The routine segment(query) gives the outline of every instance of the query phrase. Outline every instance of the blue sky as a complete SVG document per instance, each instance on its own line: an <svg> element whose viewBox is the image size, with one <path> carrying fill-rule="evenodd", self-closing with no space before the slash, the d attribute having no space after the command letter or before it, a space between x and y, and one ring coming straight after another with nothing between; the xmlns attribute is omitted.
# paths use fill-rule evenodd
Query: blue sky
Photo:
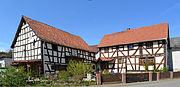
<svg viewBox="0 0 180 87"><path fill-rule="evenodd" d="M104 35L122 31L125 31L128 27L132 29L161 23L169 22L170 32L170 37L180 37L180 0L0 0L0 50L5 50L9 49L11 44L13 40L19 23L22 15L26 16L39 21L50 25L60 29L79 36L83 38L89 45L93 45L98 44Z"/></svg>

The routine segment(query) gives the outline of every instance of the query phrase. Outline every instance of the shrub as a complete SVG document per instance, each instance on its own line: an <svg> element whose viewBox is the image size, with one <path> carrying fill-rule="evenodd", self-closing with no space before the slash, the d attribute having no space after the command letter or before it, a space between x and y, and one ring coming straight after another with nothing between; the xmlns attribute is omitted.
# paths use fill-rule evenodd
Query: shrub
<svg viewBox="0 0 180 87"><path fill-rule="evenodd" d="M29 86L39 86L37 87L42 86L46 86L46 82L34 81L33 82L29 82L28 85Z"/></svg>
<svg viewBox="0 0 180 87"><path fill-rule="evenodd" d="M158 68L158 72L162 72L162 68L160 68L159 70Z"/></svg>
<svg viewBox="0 0 180 87"><path fill-rule="evenodd" d="M62 82L66 82L68 80L69 72L68 72L64 70L62 71L60 71L59 74L59 81Z"/></svg>
<svg viewBox="0 0 180 87"><path fill-rule="evenodd" d="M163 67L163 72L167 72L168 68L169 67Z"/></svg>
<svg viewBox="0 0 180 87"><path fill-rule="evenodd" d="M85 86L89 86L89 82L87 81L83 81L81 84Z"/></svg>
<svg viewBox="0 0 180 87"><path fill-rule="evenodd" d="M80 83L85 75L86 74L92 72L92 67L90 65L86 64L81 61L70 60L68 64L67 69L69 73L69 74L73 76L72 79L74 82L79 83Z"/></svg>
<svg viewBox="0 0 180 87"><path fill-rule="evenodd" d="M90 81L89 80L89 85L96 85L96 81L94 80Z"/></svg>
<svg viewBox="0 0 180 87"><path fill-rule="evenodd" d="M37 75L36 71L32 70L30 70L29 75L33 77L37 77Z"/></svg>
<svg viewBox="0 0 180 87"><path fill-rule="evenodd" d="M26 84L26 80L27 80L29 75L27 74L29 73L24 72L24 68L22 67L19 68L11 67L9 68L3 72L2 73L1 82L2 86L10 86L8 87L17 86L15 87L20 86L25 86Z"/></svg>
<svg viewBox="0 0 180 87"><path fill-rule="evenodd" d="M8 67L0 67L0 69L8 69Z"/></svg>
<svg viewBox="0 0 180 87"><path fill-rule="evenodd" d="M102 73L103 74L110 74L109 70L105 69L104 69Z"/></svg>

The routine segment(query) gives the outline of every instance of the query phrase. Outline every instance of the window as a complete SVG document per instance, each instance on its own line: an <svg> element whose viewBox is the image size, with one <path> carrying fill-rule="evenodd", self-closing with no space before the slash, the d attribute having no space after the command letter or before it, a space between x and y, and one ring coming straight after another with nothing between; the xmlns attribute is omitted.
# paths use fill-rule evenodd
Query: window
<svg viewBox="0 0 180 87"><path fill-rule="evenodd" d="M66 63L65 58L61 58L61 63Z"/></svg>
<svg viewBox="0 0 180 87"><path fill-rule="evenodd" d="M109 49L108 48L104 48L104 52L107 53L109 52Z"/></svg>
<svg viewBox="0 0 180 87"><path fill-rule="evenodd" d="M114 69L115 68L115 64L114 61L110 61L109 63L108 61L108 69Z"/></svg>
<svg viewBox="0 0 180 87"><path fill-rule="evenodd" d="M140 61L140 65L144 65L145 63L149 63L151 65L155 64L154 63L154 57L147 57L145 58L141 58Z"/></svg>
<svg viewBox="0 0 180 87"><path fill-rule="evenodd" d="M55 52L56 51L58 50L57 45L54 45L53 43L52 48Z"/></svg>
<svg viewBox="0 0 180 87"><path fill-rule="evenodd" d="M88 53L89 58L91 55L91 53Z"/></svg>
<svg viewBox="0 0 180 87"><path fill-rule="evenodd" d="M153 43L146 43L146 48L152 48L153 47Z"/></svg>
<svg viewBox="0 0 180 87"><path fill-rule="evenodd" d="M133 45L129 45L129 49L133 49Z"/></svg>
<svg viewBox="0 0 180 87"><path fill-rule="evenodd" d="M141 58L140 61L140 65L144 65L146 61L146 59L145 58Z"/></svg>

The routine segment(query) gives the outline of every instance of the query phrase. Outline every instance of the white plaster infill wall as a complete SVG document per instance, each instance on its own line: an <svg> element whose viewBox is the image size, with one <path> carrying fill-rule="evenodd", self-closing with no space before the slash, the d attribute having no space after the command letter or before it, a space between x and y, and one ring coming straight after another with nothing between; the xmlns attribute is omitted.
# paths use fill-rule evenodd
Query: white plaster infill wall
<svg viewBox="0 0 180 87"><path fill-rule="evenodd" d="M174 72L179 71L180 71L180 49L176 50L174 50L172 51L173 65L173 70Z"/></svg>

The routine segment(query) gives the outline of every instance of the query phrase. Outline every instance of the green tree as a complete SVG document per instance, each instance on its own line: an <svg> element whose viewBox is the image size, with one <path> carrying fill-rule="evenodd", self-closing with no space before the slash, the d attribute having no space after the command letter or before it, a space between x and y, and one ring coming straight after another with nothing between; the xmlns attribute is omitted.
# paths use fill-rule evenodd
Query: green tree
<svg viewBox="0 0 180 87"><path fill-rule="evenodd" d="M12 58L12 50L9 50L6 55L6 57L11 58Z"/></svg>
<svg viewBox="0 0 180 87"><path fill-rule="evenodd" d="M67 72L68 70L69 74L73 76L72 79L74 82L79 83L80 83L85 75L86 74L92 72L92 67L90 65L86 64L81 61L70 60L67 67Z"/></svg>
<svg viewBox="0 0 180 87"><path fill-rule="evenodd" d="M2 77L0 78L1 82L0 82L2 86L7 86L11 87L16 86L14 87L21 86L25 86L26 84L26 80L27 80L29 75L27 75L29 74L25 72L23 67L15 68L16 67L11 67L9 68L3 72L2 73Z"/></svg>
<svg viewBox="0 0 180 87"><path fill-rule="evenodd" d="M3 52L5 51L0 52L0 57L3 57L12 58L12 50L7 51L9 52Z"/></svg>

